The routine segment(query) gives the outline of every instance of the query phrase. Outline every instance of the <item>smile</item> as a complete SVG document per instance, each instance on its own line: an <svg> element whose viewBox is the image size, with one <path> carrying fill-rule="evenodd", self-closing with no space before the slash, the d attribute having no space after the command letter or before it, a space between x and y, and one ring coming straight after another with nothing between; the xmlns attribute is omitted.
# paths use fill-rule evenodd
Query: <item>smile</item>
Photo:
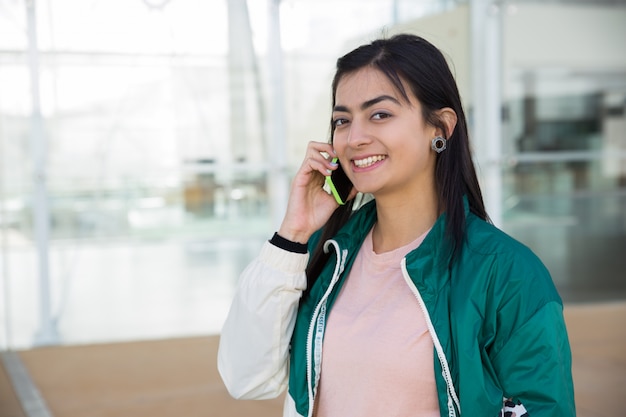
<svg viewBox="0 0 626 417"><path fill-rule="evenodd" d="M372 156L362 159L353 161L356 166L360 168L364 168L372 165L375 163L385 159L387 157L383 155L375 155L377 156Z"/></svg>

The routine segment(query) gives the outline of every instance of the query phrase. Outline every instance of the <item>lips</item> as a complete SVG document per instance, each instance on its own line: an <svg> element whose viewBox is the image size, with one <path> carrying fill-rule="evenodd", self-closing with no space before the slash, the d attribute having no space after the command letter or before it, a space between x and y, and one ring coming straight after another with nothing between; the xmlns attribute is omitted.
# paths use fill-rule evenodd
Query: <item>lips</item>
<svg viewBox="0 0 626 417"><path fill-rule="evenodd" d="M385 159L387 157L384 155L377 155L373 156L370 156L366 158L353 160L354 164L358 167L361 168L365 168L370 166L377 162L378 162Z"/></svg>

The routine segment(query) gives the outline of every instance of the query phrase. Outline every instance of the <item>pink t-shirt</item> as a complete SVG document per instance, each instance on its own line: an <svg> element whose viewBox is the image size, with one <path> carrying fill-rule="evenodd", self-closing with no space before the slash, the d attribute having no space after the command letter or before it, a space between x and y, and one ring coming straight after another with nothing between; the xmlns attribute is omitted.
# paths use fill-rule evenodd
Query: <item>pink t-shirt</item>
<svg viewBox="0 0 626 417"><path fill-rule="evenodd" d="M417 300L404 279L401 269L401 260L409 252L420 245L426 234L405 246L389 252L377 254L373 251L371 230L359 252L347 279L329 315L324 340L320 381L315 417L411 417L439 417L439 409L434 372L433 343L422 311Z"/></svg>

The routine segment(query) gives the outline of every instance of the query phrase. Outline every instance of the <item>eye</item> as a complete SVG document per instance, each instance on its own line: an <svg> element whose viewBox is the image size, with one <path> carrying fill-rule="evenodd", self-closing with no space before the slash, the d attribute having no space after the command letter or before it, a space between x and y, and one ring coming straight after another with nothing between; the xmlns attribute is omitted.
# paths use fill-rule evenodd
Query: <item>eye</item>
<svg viewBox="0 0 626 417"><path fill-rule="evenodd" d="M339 127L349 122L348 121L348 120L344 118L335 118L332 123L335 128Z"/></svg>
<svg viewBox="0 0 626 417"><path fill-rule="evenodd" d="M375 120L380 120L385 119L391 117L391 115L387 113L383 112L377 112L372 115L372 119Z"/></svg>

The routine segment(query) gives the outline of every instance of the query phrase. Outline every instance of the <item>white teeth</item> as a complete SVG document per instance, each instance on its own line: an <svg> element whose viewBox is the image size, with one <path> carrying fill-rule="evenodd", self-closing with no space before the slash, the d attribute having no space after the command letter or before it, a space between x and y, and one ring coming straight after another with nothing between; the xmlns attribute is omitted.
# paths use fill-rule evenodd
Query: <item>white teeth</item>
<svg viewBox="0 0 626 417"><path fill-rule="evenodd" d="M378 155L376 156L372 156L359 160L354 160L355 165L360 168L364 168L372 165L373 164L386 158L384 155Z"/></svg>

